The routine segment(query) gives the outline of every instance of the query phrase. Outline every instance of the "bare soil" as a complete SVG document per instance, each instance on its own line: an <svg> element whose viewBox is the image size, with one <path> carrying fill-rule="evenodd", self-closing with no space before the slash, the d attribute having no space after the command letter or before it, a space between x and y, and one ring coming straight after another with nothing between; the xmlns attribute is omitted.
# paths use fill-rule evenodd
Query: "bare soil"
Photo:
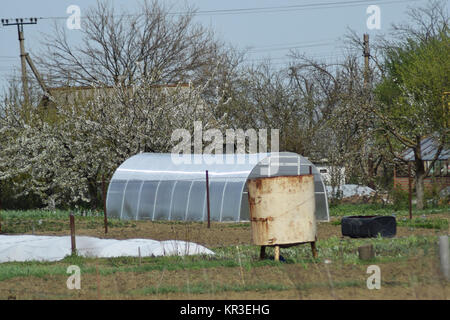
<svg viewBox="0 0 450 320"><path fill-rule="evenodd" d="M160 222L144 221L133 221L127 227L109 227L106 235L103 228L88 228L86 223L82 222L76 224L76 234L101 238L127 239L134 238L144 238L158 240L178 240L191 241L205 246L211 248L234 245L244 245L252 243L251 234L251 228L249 223L211 223L211 227L209 230L206 223L186 223L159 221ZM413 228L397 226L397 233L396 237L404 237L414 235L418 236L443 235L448 234L449 230L443 230L420 228ZM343 238L340 225L334 225L331 223L337 219L333 217L329 223L318 223L318 228L317 233L318 239L326 239L332 237L338 237ZM67 223L67 228L60 231L54 231L36 232L33 234L44 235L70 235L69 226ZM436 218L449 218L448 214L441 215L432 215Z"/></svg>
<svg viewBox="0 0 450 320"><path fill-rule="evenodd" d="M305 268L299 265L264 266L247 270L223 267L197 270L155 271L140 273L128 272L105 276L93 274L82 275L81 290L68 290L65 285L67 277L63 275L44 277L46 278L28 277L11 279L0 282L0 299L190 299L335 299L419 299L448 300L450 296L450 286L439 276L437 259L429 259L413 258L400 263L385 263L379 264L381 271L381 289L369 290L366 285L367 275L365 265L338 265L312 264ZM261 282L285 286L286 290L271 290L225 291L219 289L224 286L257 285ZM163 289L169 287L185 288L183 292L157 293L159 292L145 293L145 289L150 287ZM208 286L205 293L190 293L186 288L193 287L199 284Z"/></svg>
<svg viewBox="0 0 450 320"><path fill-rule="evenodd" d="M368 277L366 265L356 265L342 264L337 261L330 264L319 263L270 265L249 268L229 267L206 268L202 269L160 270L141 272L118 272L112 275L90 274L82 274L82 290L68 290L66 286L67 275L54 275L38 277L31 276L16 278L0 281L0 299L238 299L413 299L449 300L450 296L450 285L441 276L438 257L431 254L425 256L418 253L417 257L397 262L376 263L381 267L381 290L368 290L366 283ZM126 239L131 238L147 238L159 240L177 239L196 242L211 248L226 246L251 244L251 231L249 223L212 223L210 230L205 223L187 223L135 221L124 227L111 227L106 235L103 228L90 229L85 221L77 223L76 234L104 238ZM397 236L448 234L448 230L440 230L416 228L397 227ZM318 223L318 238L342 237L340 226L329 223ZM68 225L63 231L37 232L34 234L57 235L68 235ZM201 293L192 289L200 286L204 289ZM238 289L251 286L248 290ZM263 287L268 284L275 288Z"/></svg>

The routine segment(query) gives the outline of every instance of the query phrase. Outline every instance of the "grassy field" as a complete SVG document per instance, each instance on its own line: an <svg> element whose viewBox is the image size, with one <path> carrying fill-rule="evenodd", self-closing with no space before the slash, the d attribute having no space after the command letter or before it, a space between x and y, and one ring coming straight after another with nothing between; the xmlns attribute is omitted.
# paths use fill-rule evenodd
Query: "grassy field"
<svg viewBox="0 0 450 320"><path fill-rule="evenodd" d="M398 211L376 205L347 205L331 207L332 222L318 224L318 259L313 259L309 244L281 249L283 262L274 262L272 248L267 248L268 260L259 260L259 247L251 245L250 223L212 223L211 230L203 223L158 222L109 220L109 233L104 235L102 212L80 211L75 212L77 234L116 239L145 238L160 240L176 239L191 241L207 246L215 252L215 256L175 256L155 257L85 258L77 256L69 256L59 262L10 262L0 264L0 299L450 299L450 285L441 277L437 243L439 235L448 235L449 229L450 207L445 207L413 212L414 220L409 220L407 210ZM69 235L69 211L1 211L2 234ZM342 236L340 230L340 217L351 215L374 215L396 215L398 229L396 238L353 239ZM68 276L67 267L71 265L78 265L81 270L81 290L68 290L66 284ZM381 272L381 290L369 290L366 283L369 276L366 269L370 265L379 265ZM373 261L362 261L358 258L357 247L372 242L377 256Z"/></svg>

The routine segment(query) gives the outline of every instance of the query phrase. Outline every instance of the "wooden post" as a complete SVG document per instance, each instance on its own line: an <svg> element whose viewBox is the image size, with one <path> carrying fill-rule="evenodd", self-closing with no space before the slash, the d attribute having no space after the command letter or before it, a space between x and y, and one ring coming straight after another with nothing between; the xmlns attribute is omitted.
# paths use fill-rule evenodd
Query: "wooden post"
<svg viewBox="0 0 450 320"><path fill-rule="evenodd" d="M97 299L99 300L101 299L100 290L100 279L99 275L98 262L96 264L96 273L97 289Z"/></svg>
<svg viewBox="0 0 450 320"><path fill-rule="evenodd" d="M279 261L280 255L280 247L277 245L275 245L274 250L274 259L275 261Z"/></svg>
<svg viewBox="0 0 450 320"><path fill-rule="evenodd" d="M265 248L266 250L266 246L261 246L260 251L260 258L261 260L265 259L266 255Z"/></svg>
<svg viewBox="0 0 450 320"><path fill-rule="evenodd" d="M363 260L367 260L374 259L375 256L373 246L372 244L367 244L369 245L366 245L358 247L358 249L359 259Z"/></svg>
<svg viewBox="0 0 450 320"><path fill-rule="evenodd" d="M450 280L450 269L449 248L449 241L448 236L440 236L439 239L439 248L440 260L441 270L443 274L447 281Z"/></svg>
<svg viewBox="0 0 450 320"><path fill-rule="evenodd" d="M316 258L318 257L318 254L316 246L316 242L314 241L315 242L311 242L311 246L313 257Z"/></svg>
<svg viewBox="0 0 450 320"><path fill-rule="evenodd" d="M25 57L27 62L30 67L43 91L48 94L49 92L37 69L36 68L31 58L27 52L25 55Z"/></svg>
<svg viewBox="0 0 450 320"><path fill-rule="evenodd" d="M209 181L208 170L206 170L206 187L207 205L207 216L208 222L207 227L210 228L210 205L209 188Z"/></svg>
<svg viewBox="0 0 450 320"><path fill-rule="evenodd" d="M71 243L72 255L75 255L76 253L76 248L75 231L75 221L73 213L71 213L70 216L70 223L71 239Z"/></svg>
<svg viewBox="0 0 450 320"><path fill-rule="evenodd" d="M1 219L2 221L1 214L2 207L1 196L2 196L1 189L1 185L0 187L0 234L2 231L2 226L1 221L2 223Z"/></svg>
<svg viewBox="0 0 450 320"><path fill-rule="evenodd" d="M139 261L139 267L141 264L141 252L140 247L138 247L138 251Z"/></svg>
<svg viewBox="0 0 450 320"><path fill-rule="evenodd" d="M409 215L410 221L412 218L412 191L411 174L411 162L408 162L408 184L409 192L408 190L409 196Z"/></svg>
<svg viewBox="0 0 450 320"><path fill-rule="evenodd" d="M104 224L105 234L107 234L108 230L107 214L106 205L106 190L104 174L102 176L102 195L103 199L104 215Z"/></svg>

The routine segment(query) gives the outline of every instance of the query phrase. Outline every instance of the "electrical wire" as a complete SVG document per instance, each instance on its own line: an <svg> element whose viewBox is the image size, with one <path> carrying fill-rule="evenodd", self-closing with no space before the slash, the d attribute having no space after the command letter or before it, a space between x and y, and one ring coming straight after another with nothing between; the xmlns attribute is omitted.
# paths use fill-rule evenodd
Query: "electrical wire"
<svg viewBox="0 0 450 320"><path fill-rule="evenodd" d="M354 6L358 6L370 4L396 4L408 2L420 1L422 0L396 0L398 1L390 0L358 0L354 1L338 1L318 3L314 3L298 5L283 6L265 7L248 8L230 9L214 10L204 11L198 11L196 15L217 15L238 14L261 13L269 13L284 12L301 11L309 9L323 9L343 7ZM183 14L181 13L173 13L176 14Z"/></svg>
<svg viewBox="0 0 450 320"><path fill-rule="evenodd" d="M399 4L420 1L425 1L423 0L354 0L352 1L332 1L326 2L295 5L279 6L261 7L241 8L206 10L195 11L194 15L200 16L205 15L225 15L248 14L274 13L299 11L319 9L326 9L344 7L353 7L365 5ZM68 16L43 16L36 18L42 20L66 20ZM182 11L178 12L169 12L168 15L184 15L191 12L186 11ZM131 16L137 16L140 14L120 14L114 16L120 17Z"/></svg>
<svg viewBox="0 0 450 320"><path fill-rule="evenodd" d="M264 49L260 49L248 50L252 53L270 52L273 51L287 50L305 48L310 48L314 47L329 46L334 44L331 42L327 42L329 43L321 43L305 45L293 46L276 47L272 48Z"/></svg>

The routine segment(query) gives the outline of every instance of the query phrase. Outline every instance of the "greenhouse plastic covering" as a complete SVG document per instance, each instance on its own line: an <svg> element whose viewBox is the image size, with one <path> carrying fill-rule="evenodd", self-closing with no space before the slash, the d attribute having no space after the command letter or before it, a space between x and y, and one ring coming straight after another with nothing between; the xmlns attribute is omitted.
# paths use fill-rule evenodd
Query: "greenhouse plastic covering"
<svg viewBox="0 0 450 320"><path fill-rule="evenodd" d="M164 220L207 221L206 182L206 172L208 170L210 203L210 215L211 221L248 221L250 216L246 183L248 179L263 177L309 174L311 168L314 177L316 209L315 215L318 221L329 221L328 206L325 187L319 172L310 161L303 157L294 153L280 153L252 154L223 154L215 155L205 154L179 155L152 153L143 153L133 156L125 161L115 172L108 187L107 200L107 213L109 217L132 220Z"/></svg>

